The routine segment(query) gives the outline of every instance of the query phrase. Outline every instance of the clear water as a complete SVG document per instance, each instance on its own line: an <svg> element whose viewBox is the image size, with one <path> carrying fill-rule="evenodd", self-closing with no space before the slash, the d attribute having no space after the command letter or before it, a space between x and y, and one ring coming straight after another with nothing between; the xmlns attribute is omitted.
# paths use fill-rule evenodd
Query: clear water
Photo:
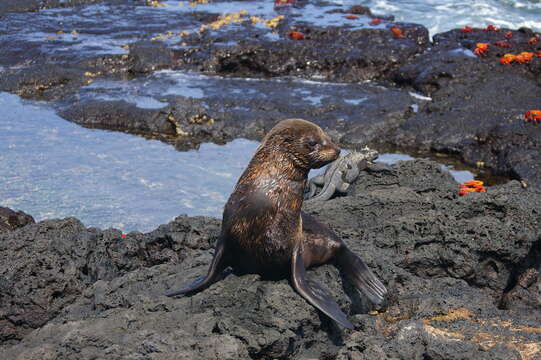
<svg viewBox="0 0 541 360"><path fill-rule="evenodd" d="M198 99L223 98L225 94L231 95L231 99L238 98L244 102L261 100L265 101L271 99L278 103L283 102L291 102L293 98L295 103L303 102L302 106L311 106L318 107L328 103L343 102L350 105L359 106L364 102L372 99L385 89L373 84L352 84L319 82L290 77L264 79L223 77L169 70L158 71L147 77L143 77L130 80L107 80L99 79L89 85L82 87L80 92L75 96L76 101L95 99L100 100L124 100L142 108L160 108L167 105L167 95L176 95ZM420 100L427 101L431 99L411 92L412 97Z"/></svg>
<svg viewBox="0 0 541 360"><path fill-rule="evenodd" d="M18 96L0 92L0 108L9 109L0 119L0 205L27 212L38 220L75 216L88 225L102 228L113 227L127 232L132 230L149 231L182 213L193 215L221 216L223 207L237 180L257 147L258 142L239 139L222 146L203 143L198 151L179 152L167 144L122 133L82 128L59 117L45 105L23 102ZM381 154L379 161L392 164L399 160L412 160L411 156L399 154ZM473 178L473 174L468 172L467 179Z"/></svg>
<svg viewBox="0 0 541 360"><path fill-rule="evenodd" d="M76 216L89 226L115 227L125 231L135 230L148 231L182 213L220 217L223 205L258 143L240 139L223 146L204 143L198 151L180 152L165 144L122 133L85 129L65 121L44 106L22 102L17 96L0 93L0 106L7 110L0 119L0 205L26 211L39 220L47 218ZM466 25L483 27L489 24L511 28L528 27L541 31L541 1L515 0L446 1L426 0L406 1L376 0L329 0L326 7L317 7L309 3L301 8L275 9L271 1L240 1L218 2L194 6L178 6L179 1L165 1L171 6L155 8L130 4L114 6L100 4L73 8L47 10L29 14L8 14L0 26L3 42L39 42L41 52L58 56L82 56L104 53L125 53L121 45L140 39L147 39L166 31L192 30L200 26L188 16L196 10L223 14L247 10L249 14L269 19L278 15L290 16L298 22L309 21L323 26L346 25L353 27L366 27L369 19L363 16L354 21L346 19L343 14L326 14L329 9L360 4L370 7L375 14L395 15L397 20L424 24L433 34ZM230 79L226 82L214 77L163 71L144 79L137 79L131 82L96 81L80 95L107 100L123 98L143 108L160 108L166 104L163 96L180 95L203 99L218 91L240 91L238 95L256 98L261 95L248 84L260 80L242 80ZM339 93L344 84L323 84L306 81L276 79L272 81L287 81L292 95L316 107L329 100L329 92ZM470 171L456 170L450 165L441 165L450 170L459 183L475 177ZM413 158L403 154L382 154L377 161L389 163ZM346 103L358 105L367 100L367 94L343 98ZM277 41L278 35L269 28L266 37ZM412 97L425 101L431 99L412 93ZM452 56L473 56L468 52L463 52ZM48 36L57 36L55 40L42 42ZM69 34L76 29L77 35ZM66 33L58 35L60 29Z"/></svg>
<svg viewBox="0 0 541 360"><path fill-rule="evenodd" d="M23 103L17 96L0 92L0 108L9 109L0 119L0 205L28 212L38 220L49 218L77 217L88 226L96 226L102 228L113 227L126 231L134 230L148 231L180 214L221 216L223 206L258 143L242 139L236 140L224 146L203 143L198 151L178 152L173 147L163 143L117 132L87 129L65 121L43 106Z"/></svg>

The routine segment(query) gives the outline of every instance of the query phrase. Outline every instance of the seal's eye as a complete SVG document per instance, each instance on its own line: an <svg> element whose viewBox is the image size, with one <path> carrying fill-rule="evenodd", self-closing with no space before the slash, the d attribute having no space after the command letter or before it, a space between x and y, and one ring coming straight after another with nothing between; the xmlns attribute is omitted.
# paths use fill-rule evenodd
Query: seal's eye
<svg viewBox="0 0 541 360"><path fill-rule="evenodd" d="M311 147L315 147L318 143L317 141L313 139L309 139L307 142L307 144Z"/></svg>

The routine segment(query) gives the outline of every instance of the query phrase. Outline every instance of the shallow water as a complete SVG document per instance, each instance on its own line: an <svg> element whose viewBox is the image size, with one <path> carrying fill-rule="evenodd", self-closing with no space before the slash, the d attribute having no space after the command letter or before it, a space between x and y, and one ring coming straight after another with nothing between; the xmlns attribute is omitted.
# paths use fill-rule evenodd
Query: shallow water
<svg viewBox="0 0 541 360"><path fill-rule="evenodd" d="M0 92L0 108L9 110L0 119L0 205L27 212L38 220L76 216L88 226L96 226L102 228L113 227L126 231L136 230L149 231L182 213L220 217L224 205L236 182L258 145L255 141L239 139L222 146L203 143L198 151L179 152L167 144L122 133L83 128L59 118L47 105L25 102L15 95ZM379 161L390 163L413 158L401 154L381 154ZM474 175L469 173L468 180Z"/></svg>
<svg viewBox="0 0 541 360"><path fill-rule="evenodd" d="M130 80L98 80L87 86L83 86L80 92L74 97L78 100L124 100L142 108L160 108L167 105L167 95L175 95L198 99L224 99L225 94L231 95L231 99L238 98L244 101L265 101L274 100L283 103L292 103L291 99L300 106L310 105L317 107L329 103L343 102L355 106L373 98L386 89L373 84L354 84L319 82L290 77L265 79L223 77L177 71L165 70L158 71L147 77ZM419 99L419 94L411 93L412 98ZM431 98L421 97L425 101Z"/></svg>
<svg viewBox="0 0 541 360"><path fill-rule="evenodd" d="M133 230L148 231L180 214L220 216L224 203L258 143L242 139L233 141L225 146L204 143L198 151L178 152L173 147L160 142L121 133L87 129L65 121L44 106L26 104L14 95L0 92L0 108L11 110L0 118L0 205L22 210L34 216L36 220L74 216L82 220L87 226L113 227L126 231Z"/></svg>

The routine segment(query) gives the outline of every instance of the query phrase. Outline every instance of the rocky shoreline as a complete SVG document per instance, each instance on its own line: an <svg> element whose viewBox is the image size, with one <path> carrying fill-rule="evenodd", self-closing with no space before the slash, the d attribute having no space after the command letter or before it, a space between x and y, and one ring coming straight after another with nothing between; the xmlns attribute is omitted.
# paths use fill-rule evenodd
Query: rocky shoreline
<svg viewBox="0 0 541 360"><path fill-rule="evenodd" d="M541 357L541 165L541 125L525 123L522 114L541 105L541 57L526 64L501 65L499 59L506 52L541 51L541 44L528 41L538 35L528 29L452 31L432 36L422 25L397 23L389 16L376 26L367 24L377 17L364 7L345 8L321 2L298 1L295 8L276 11L282 18L266 17L244 0L250 11L234 14L227 24L218 12L223 1L214 1L217 11L199 10L200 1L180 16L137 1L106 0L48 1L7 1L0 4L0 88L28 99L49 101L65 119L84 126L134 133L172 143L180 150L195 148L202 142L223 143L239 137L257 140L280 119L297 116L320 124L342 147L391 147L418 152L439 152L516 180L488 188L488 192L457 195L458 185L440 165L426 160L401 162L391 167L368 167L345 196L319 203L305 204L305 208L343 237L391 290L386 308L373 309L330 264L309 272L327 287L356 326L352 332L336 326L297 295L287 281L263 281L256 275L239 276L233 273L203 292L190 297L168 299L164 290L181 285L206 271L220 227L220 219L181 216L151 232L122 234L119 230L88 228L75 218L48 220L35 223L31 216L5 208L0 209L0 359L83 359L106 358L161 359L414 359L536 359ZM131 92L164 103L162 108L142 108L127 95ZM473 55L478 42L491 43L487 56ZM339 27L321 23L326 16L345 22ZM292 30L304 34L303 40L292 40ZM178 88L170 93L156 94L154 89ZM120 84L143 81L135 90ZM314 15L314 21L301 16L304 9ZM189 86L201 78L196 95ZM505 40L511 49L492 45ZM168 33L172 29L191 29L185 33ZM404 38L389 30L397 25ZM58 13L40 10L57 7ZM86 45L89 38L100 40Z"/></svg>
<svg viewBox="0 0 541 360"><path fill-rule="evenodd" d="M368 23L376 18L369 9L358 5L348 8L321 2L298 1L294 7L273 11L271 7L254 8L253 2L245 1L247 9L221 16L223 1L213 1L215 13L197 2L179 16L162 16L160 7L144 6L144 2L118 1L87 1L63 2L65 24L53 27L48 12L31 13L40 33L47 31L54 35L44 38L24 38L17 42L5 40L0 47L0 64L4 69L0 82L0 90L16 93L25 98L51 101L65 119L85 126L135 133L173 143L181 150L197 147L201 142L223 143L239 137L257 140L281 118L300 117L319 123L342 146L353 148L367 144L381 149L389 146L408 151L444 153L466 163L537 187L541 186L540 148L541 126L524 122L524 112L538 108L541 95L541 58L536 57L528 64L501 65L499 59L506 52L541 51L541 42L534 43L529 40L539 35L528 29L490 31L474 28L470 33L456 30L434 35L431 42L425 27L416 24L394 23L392 16L380 16L381 23L373 26ZM211 76L202 96L178 93L160 96L165 106L158 109L143 109L119 95L117 100L107 100L89 89L89 85L125 79L151 78L164 69ZM314 84L294 93L288 92L287 83L291 77L320 83L353 84L346 92L357 99L345 102L342 96L327 92L314 97ZM25 28L25 13L4 12L0 15L7 26L0 34L0 38L13 39ZM119 54L98 54L103 50L85 47L86 37L99 35L112 44L103 52L115 51ZM473 52L478 42L492 44L486 56L476 56ZM27 1L45 7L54 7L56 2ZM303 33L303 40L291 40L291 31ZM324 22L327 16L341 23L332 27ZM106 15L106 25L88 20ZM115 23L123 19L116 11L129 16L121 27ZM238 78L261 79L240 84ZM398 36L389 30L394 26L402 31ZM511 48L499 47L495 43L505 43ZM303 11L313 15L313 20L304 16ZM94 4L85 7L69 5Z"/></svg>
<svg viewBox="0 0 541 360"><path fill-rule="evenodd" d="M305 210L319 218L345 239L349 246L361 255L389 288L390 294L385 308L375 309L330 264L311 270L310 274L328 288L355 325L354 331L342 329L317 311L296 294L287 281L261 281L257 275L238 276L233 273L204 291L190 297L168 298L163 295L167 289L177 287L206 271L220 227L219 219L181 216L149 233L132 232L123 239L119 230L87 228L76 219L47 220L0 233L0 329L0 357L8 359L133 358L145 359L194 358L217 359L271 358L386 359L436 358L449 359L535 359L541 355L541 277L539 272L541 264L541 193L533 189L525 189L516 181L488 188L488 193L471 193L461 197L457 195L458 184L436 163L425 160L400 162L392 167L371 167L363 172L347 196L305 205Z"/></svg>

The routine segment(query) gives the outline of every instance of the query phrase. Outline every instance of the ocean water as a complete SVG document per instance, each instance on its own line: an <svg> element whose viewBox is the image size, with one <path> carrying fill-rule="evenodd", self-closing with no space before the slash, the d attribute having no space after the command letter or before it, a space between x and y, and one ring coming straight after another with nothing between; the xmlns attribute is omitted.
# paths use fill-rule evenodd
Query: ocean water
<svg viewBox="0 0 541 360"><path fill-rule="evenodd" d="M179 152L167 144L121 133L83 128L59 118L48 105L25 102L15 95L0 93L0 108L9 109L0 118L0 205L26 211L37 219L75 216L89 226L113 227L126 231L148 231L182 213L220 217L224 203L259 143L240 138L224 146L204 143L198 151ZM367 26L367 18L361 17L355 24L347 22L342 15L329 15L326 11L333 7L360 4L370 7L375 15L395 15L396 20L424 24L434 34L466 25L485 28L489 24L511 28L528 27L541 32L541 0L485 0L475 1L453 0L418 0L402 1L380 0L328 0L326 8L318 8L309 3L302 9L275 9L271 1L232 1L195 6L178 6L179 1L169 1L170 6L155 8L130 4L117 7L100 4L85 7L47 10L34 14L10 14L0 29L6 28L5 41L31 41L55 34L60 29L67 31L60 39L45 44L44 51L60 55L66 53L82 55L125 52L120 45L138 38L151 37L167 29L179 31L193 25L181 15L194 9L228 14L242 10L267 18L282 14L294 16L297 21L314 21L321 25ZM116 99L120 96L144 108L159 108L165 105L160 95L183 93L196 98L204 97L216 80L203 75L193 76L162 71L148 78L134 80L132 85L109 81L97 81L85 90L103 100ZM314 91L298 93L310 104L319 105L325 96L324 85L314 85ZM475 175L469 170L441 164L460 182L472 179ZM412 158L404 154L382 154L378 161L389 163ZM360 97L345 100L358 105L367 99ZM78 36L70 36L69 29L80 29ZM341 84L326 84L333 89ZM142 24L133 28L133 23Z"/></svg>
<svg viewBox="0 0 541 360"><path fill-rule="evenodd" d="M0 92L0 108L11 110L0 116L0 205L27 212L38 221L51 218L78 217L85 225L103 228L113 227L125 231L149 231L181 214L214 216L221 217L224 204L259 143L243 139L237 139L223 146L212 144L202 144L199 150L180 152L164 143L123 133L84 128L58 117L48 105L23 101L16 95ZM391 164L401 160L412 160L411 156L400 154L382 154L379 161ZM452 175L460 182L474 178L474 173L451 170Z"/></svg>
<svg viewBox="0 0 541 360"><path fill-rule="evenodd" d="M199 150L180 152L165 143L122 133L84 128L60 118L47 105L24 102L18 96L0 92L0 109L11 109L0 117L0 205L27 212L38 221L51 218L78 217L85 225L103 228L113 227L126 231L136 230L149 231L183 213L195 215L221 216L223 206L256 147L258 142L239 139L222 146L211 144L202 144Z"/></svg>
<svg viewBox="0 0 541 360"><path fill-rule="evenodd" d="M395 15L397 21L418 23L427 27L431 35L467 25L475 27L485 27L491 23L499 27L515 29L522 27L528 27L535 31L541 31L541 0L535 0L413 0L394 1L390 0L367 0L363 1L347 0L336 0L335 3L344 5L361 4L369 7L374 14Z"/></svg>

